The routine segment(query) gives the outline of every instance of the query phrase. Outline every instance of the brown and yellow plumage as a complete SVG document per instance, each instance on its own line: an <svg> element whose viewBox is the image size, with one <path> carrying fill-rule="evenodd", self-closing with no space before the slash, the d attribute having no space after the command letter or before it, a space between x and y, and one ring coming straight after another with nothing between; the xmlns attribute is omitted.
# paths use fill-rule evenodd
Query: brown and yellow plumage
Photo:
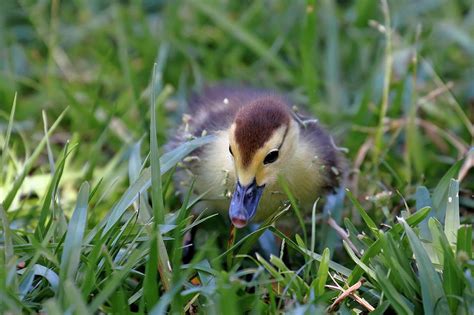
<svg viewBox="0 0 474 315"><path fill-rule="evenodd" d="M190 111L178 133L169 145L173 147L190 137L196 137L205 134L213 134L217 137L214 142L199 149L184 161L184 167L176 172L177 183L179 191L187 191L187 184L191 178L195 178L194 191L196 195L206 193L196 211L204 208L224 212L228 211L232 221L237 227L245 226L250 220L261 221L279 209L283 202L287 199L278 182L279 175L285 178L294 195L303 207L309 209L314 201L329 189L338 186L343 169L343 160L332 139L314 119L294 113L290 102L284 97L276 93L247 88L221 87L206 89L191 99L189 107Z"/></svg>

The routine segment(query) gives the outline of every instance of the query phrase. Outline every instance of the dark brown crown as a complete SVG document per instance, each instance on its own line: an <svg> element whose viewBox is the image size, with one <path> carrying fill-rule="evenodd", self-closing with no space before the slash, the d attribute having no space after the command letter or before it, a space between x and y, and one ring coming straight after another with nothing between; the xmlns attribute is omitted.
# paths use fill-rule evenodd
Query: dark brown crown
<svg viewBox="0 0 474 315"><path fill-rule="evenodd" d="M250 163L255 152L265 144L270 138L274 131L283 125L288 125L290 120L289 108L280 98L269 96L268 97L260 98L245 106L239 110L235 118L235 128L234 133L235 139L239 147L243 165L247 167Z"/></svg>

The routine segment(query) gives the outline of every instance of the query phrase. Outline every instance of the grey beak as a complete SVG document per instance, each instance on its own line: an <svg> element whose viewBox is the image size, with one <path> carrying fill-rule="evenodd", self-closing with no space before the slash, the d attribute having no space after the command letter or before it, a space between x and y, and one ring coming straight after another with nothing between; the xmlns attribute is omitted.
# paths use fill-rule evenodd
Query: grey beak
<svg viewBox="0 0 474 315"><path fill-rule="evenodd" d="M246 186L242 186L238 181L230 204L229 211L229 216L231 220L233 225L238 228L242 228L246 226L255 215L261 197L265 186L257 186L255 179L252 183Z"/></svg>

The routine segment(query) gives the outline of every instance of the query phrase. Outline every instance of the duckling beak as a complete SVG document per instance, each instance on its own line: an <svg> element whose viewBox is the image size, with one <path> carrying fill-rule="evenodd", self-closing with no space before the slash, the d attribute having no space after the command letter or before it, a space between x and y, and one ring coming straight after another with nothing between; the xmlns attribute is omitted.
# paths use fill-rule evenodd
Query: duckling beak
<svg viewBox="0 0 474 315"><path fill-rule="evenodd" d="M256 212L258 205L259 201L261 197L265 186L263 185L259 187L256 183L256 179L252 183L246 186L242 186L238 180L233 196L231 200L229 211L229 215L233 225L238 228L244 228L254 216Z"/></svg>

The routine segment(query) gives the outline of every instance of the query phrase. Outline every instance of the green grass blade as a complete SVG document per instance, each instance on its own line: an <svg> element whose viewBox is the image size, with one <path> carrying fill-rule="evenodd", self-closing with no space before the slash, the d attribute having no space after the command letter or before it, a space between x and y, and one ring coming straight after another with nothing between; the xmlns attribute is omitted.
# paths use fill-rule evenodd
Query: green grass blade
<svg viewBox="0 0 474 315"><path fill-rule="evenodd" d="M320 262L322 261L322 256L314 252L312 252L306 248L300 246L294 242L283 233L278 230L272 226L268 228L279 237L285 240L286 244L302 254L303 254L311 258ZM333 261L329 261L329 267L333 270L347 277L351 274L351 270Z"/></svg>
<svg viewBox="0 0 474 315"><path fill-rule="evenodd" d="M377 307L374 311L369 314L374 315L381 315L386 314L386 311L390 305L391 304L387 301L386 301L377 306Z"/></svg>
<svg viewBox="0 0 474 315"><path fill-rule="evenodd" d="M65 313L61 308L57 300L53 299L48 299L44 304L45 309L47 314L54 315L64 315Z"/></svg>
<svg viewBox="0 0 474 315"><path fill-rule="evenodd" d="M384 294L390 303L390 304L395 310L397 314L404 314L408 315L413 314L413 306L411 306L405 297L397 291L395 287L391 284L390 280L386 277L384 271L377 267L375 271L376 275L377 282L382 289Z"/></svg>
<svg viewBox="0 0 474 315"><path fill-rule="evenodd" d="M362 235L356 228L352 222L349 218L345 218L344 220L344 224L348 232L349 236L349 238L353 244L358 250L360 252L365 252L368 247L368 246L364 241L359 238L360 235Z"/></svg>
<svg viewBox="0 0 474 315"><path fill-rule="evenodd" d="M150 111L151 115L150 132L150 150L151 186L151 194L153 206L154 219L155 225L162 224L164 223L164 204L163 199L161 175L159 154L158 149L156 123L157 125L156 116L156 99L157 69L157 65L155 62L153 69L153 73L151 91L151 100Z"/></svg>
<svg viewBox="0 0 474 315"><path fill-rule="evenodd" d="M448 194L446 210L445 218L444 231L449 242L451 246L455 246L458 232L460 225L459 200L459 181L451 178L450 184L448 190Z"/></svg>
<svg viewBox="0 0 474 315"><path fill-rule="evenodd" d="M456 253L459 255L462 251L466 254L469 259L473 259L473 230L472 225L462 225L458 231L457 240L457 246Z"/></svg>
<svg viewBox="0 0 474 315"><path fill-rule="evenodd" d="M162 175L159 155L157 138L156 103L156 87L158 79L157 65L155 62L153 70L151 101L150 112L151 110L150 137L150 158L151 180L151 186L152 208L154 216L154 231L156 234L156 239L158 263L158 268L165 290L169 290L171 279L171 267L168 253L160 231L159 224L164 224L165 210L163 198L162 180L161 175ZM167 90L164 90L162 95L167 95Z"/></svg>
<svg viewBox="0 0 474 315"><path fill-rule="evenodd" d="M334 192L326 194L325 203L323 209L323 220L327 220L330 216L338 225L342 223L342 220L345 208L344 202L345 196L345 187L340 186L336 188ZM340 238L336 231L328 224L322 224L321 230L320 251L327 247L331 250L331 255L333 254L335 249L340 245Z"/></svg>
<svg viewBox="0 0 474 315"><path fill-rule="evenodd" d="M158 249L158 270L160 274L165 290L169 290L171 286L171 282L172 274L171 265L169 257L166 246L165 246L163 238L158 228L156 232L157 245Z"/></svg>
<svg viewBox="0 0 474 315"><path fill-rule="evenodd" d="M54 168L55 170L52 178L47 190L46 194L43 198L43 203L39 215L39 220L35 230L35 236L41 240L44 236L47 231L48 226L51 222L47 222L48 217L54 218L54 210L51 209L55 207L54 206L55 198L58 191L59 184L62 177L67 158L73 151L74 149L69 150L69 146L67 142L63 150L63 153L57 162L57 164Z"/></svg>
<svg viewBox="0 0 474 315"><path fill-rule="evenodd" d="M97 294L88 306L88 310L90 314L95 313L98 308L108 299L121 284L126 275L129 274L133 267L143 258L145 251L144 249L150 245L146 242L137 248L131 251L127 259L125 264L120 268L116 270L110 275L101 291Z"/></svg>
<svg viewBox="0 0 474 315"><path fill-rule="evenodd" d="M382 151L384 131L384 123L389 105L390 87L393 60L392 49L392 28L389 8L387 0L382 0L382 9L384 16L385 35L386 39L385 50L384 77L382 98L379 115L379 120L374 139L373 161L376 166L380 163L379 158Z"/></svg>
<svg viewBox="0 0 474 315"><path fill-rule="evenodd" d="M19 293L23 300L26 301L32 297L30 292L35 289L37 285L32 282L40 277L41 277L48 281L48 284L51 290L55 293L57 293L59 288L59 278L57 274L51 269L39 264L33 264L32 268L22 269L18 271L19 274L23 274L24 276L23 280L20 284Z"/></svg>
<svg viewBox="0 0 474 315"><path fill-rule="evenodd" d="M370 259L378 254L382 248L382 243L381 239L376 240L364 253L360 259L354 254L351 258L355 257L361 263L358 263L355 261L357 265L355 268L353 268L348 277L348 284L351 285L355 284L362 276L365 272L364 267L370 260ZM350 250L350 246L344 247Z"/></svg>
<svg viewBox="0 0 474 315"><path fill-rule="evenodd" d="M369 276L373 279L376 279L376 276L374 270L373 270L366 264L360 259L359 259L350 246L349 247L345 241L343 241L343 243L344 247L349 255L356 264ZM380 250L379 248L374 246L377 250L373 250L377 252Z"/></svg>
<svg viewBox="0 0 474 315"><path fill-rule="evenodd" d="M89 314L86 303L84 301L80 291L79 290L72 281L68 279L68 280L65 281L64 286L65 297L67 301L69 308L72 308L73 313L79 315L85 315Z"/></svg>
<svg viewBox="0 0 474 315"><path fill-rule="evenodd" d="M8 263L13 257L14 253L12 237L12 232L10 228L10 222L9 222L7 214L2 205L0 203L0 217L2 224L2 236L3 240L0 247L1 249L2 255L4 255L4 257L3 262Z"/></svg>
<svg viewBox="0 0 474 315"><path fill-rule="evenodd" d="M1 156L0 173L0 181L3 182L4 178L3 173L6 166L6 163L9 152L9 143L13 127L14 122L14 118L16 110L17 100L17 93L15 93L12 108L11 110L7 129Z"/></svg>
<svg viewBox="0 0 474 315"><path fill-rule="evenodd" d="M457 262L447 236L443 233L441 225L436 219L432 218L429 222L430 231L439 244L443 263L443 286L448 302L452 314L456 314L458 304L465 286L465 281L462 270Z"/></svg>
<svg viewBox="0 0 474 315"><path fill-rule="evenodd" d="M420 294L418 279L411 266L411 253L407 253L405 246L398 236L396 239L391 233L387 233L382 237L383 245L383 254L390 268L393 272L391 278L394 283L398 284L398 287L403 289L405 296L415 296Z"/></svg>
<svg viewBox="0 0 474 315"><path fill-rule="evenodd" d="M319 16L321 20L320 26L324 26L320 32L326 44L322 50L321 58L323 62L321 66L325 77L322 79L328 98L331 109L335 112L337 112L341 110L346 101L344 88L342 88L341 81L341 65L340 34L341 29L339 19L337 12L337 5L332 1L325 0L323 1L318 1L319 7Z"/></svg>
<svg viewBox="0 0 474 315"><path fill-rule="evenodd" d="M423 301L423 307L426 314L434 314L442 312L447 312L446 298L440 278L432 263L420 240L412 229L403 218L399 218L407 235L410 244L416 259L416 263L419 271L419 276Z"/></svg>
<svg viewBox="0 0 474 315"><path fill-rule="evenodd" d="M377 238L379 237L380 233L375 223L374 222L363 208L361 204L359 202L353 195L350 191L349 189L346 189L347 194L349 198L358 211L361 216L366 224L369 228L373 235Z"/></svg>
<svg viewBox="0 0 474 315"><path fill-rule="evenodd" d="M82 242L86 226L88 202L89 198L90 185L86 182L81 185L79 192L75 209L69 223L61 257L61 278L63 282L68 278L73 278L74 275L78 267L82 246Z"/></svg>
<svg viewBox="0 0 474 315"><path fill-rule="evenodd" d="M319 199L317 199L313 204L312 210L311 223L311 238L310 249L313 253L315 251L316 245L316 209Z"/></svg>
<svg viewBox="0 0 474 315"><path fill-rule="evenodd" d="M123 286L119 286L116 290L110 297L110 303L112 307L111 313L116 314L123 314L125 315L130 314L129 309L130 308L127 303L127 299L124 290Z"/></svg>
<svg viewBox="0 0 474 315"><path fill-rule="evenodd" d="M364 253L360 260L362 263L367 264L371 258L378 254L382 248L382 239L378 238ZM421 209L410 216L406 219L407 223L411 226L415 226L424 220L431 210L429 207L424 207L426 208ZM348 281L349 285L353 285L363 276L364 271L358 264L352 271L349 276ZM391 230L389 233L399 234L403 231L403 227L401 223L397 223Z"/></svg>
<svg viewBox="0 0 474 315"><path fill-rule="evenodd" d="M410 215L409 217L405 218L406 221L409 226L416 226L420 224L430 213L433 210L429 207L425 207ZM397 223L392 229L393 233L401 233L404 229L403 225L401 223Z"/></svg>
<svg viewBox="0 0 474 315"><path fill-rule="evenodd" d="M277 267L279 272L283 276L284 280L283 279L282 283L285 287L284 292L289 292L293 295L296 295L297 300L302 301L305 295L309 288L309 287L298 274L299 274L299 271L294 271L290 270L280 258L274 255L270 255L270 261L273 265ZM299 269L302 270L305 265Z"/></svg>
<svg viewBox="0 0 474 315"><path fill-rule="evenodd" d="M0 218L2 229L2 240L0 243L0 294L9 290L13 292L18 292L17 265L16 257L14 255L13 235L11 230L10 225L7 214L3 208L3 207L0 203ZM0 310L2 310L4 306L4 302L0 302ZM11 308L14 309L15 308L12 304Z"/></svg>
<svg viewBox="0 0 474 315"><path fill-rule="evenodd" d="M257 253L256 252L256 257L258 262L268 271L275 280L279 282L283 280L283 277L278 270L274 267L261 256Z"/></svg>
<svg viewBox="0 0 474 315"><path fill-rule="evenodd" d="M100 238L99 235L89 243L94 244L94 245L91 251L87 255L87 262L85 266L83 266L82 271L83 280L81 290L83 294L84 299L88 298L92 291L97 285L97 283L100 279L101 269L96 267L99 265L99 262L102 258L101 254L104 247L104 243L108 240L105 238Z"/></svg>
<svg viewBox="0 0 474 315"><path fill-rule="evenodd" d="M159 291L158 282L156 281L158 272L157 265L158 267L158 255L156 237L150 241L149 256L146 265L145 273L145 277L143 283L143 298L146 306L149 311L157 302L159 297Z"/></svg>
<svg viewBox="0 0 474 315"><path fill-rule="evenodd" d="M167 314L167 310L168 306L172 303L173 299L176 294L179 294L179 291L184 283L185 282L183 278L181 278L174 282L174 284L172 288L164 294L163 295L151 310L149 313L151 315L162 315Z"/></svg>
<svg viewBox="0 0 474 315"><path fill-rule="evenodd" d="M432 195L433 205L435 212L436 217L441 223L445 216L446 208L450 183L452 178L457 178L457 175L462 165L463 161L464 160L460 160L455 163L441 179L437 185Z"/></svg>
<svg viewBox="0 0 474 315"><path fill-rule="evenodd" d="M47 258L50 262L59 267L59 263L58 263L55 255L48 250L48 245L51 241L55 233L56 228L59 223L55 221L51 223L51 228L47 232L44 238L40 242L34 238L30 238L30 242L32 246L32 257L27 263L26 268L22 269L22 275L19 280L20 286L29 287L25 285L28 281L28 277L35 273L37 269L37 263L40 258L43 257Z"/></svg>
<svg viewBox="0 0 474 315"><path fill-rule="evenodd" d="M128 168L129 178L130 183L135 182L139 177L144 167L142 159L140 154L141 144L141 140L131 146L130 151L130 156ZM147 191L145 191L140 194L139 205L138 203L137 207L139 219L143 225L150 222L152 211L149 205L149 198Z"/></svg>
<svg viewBox="0 0 474 315"><path fill-rule="evenodd" d="M307 237L306 228L300 208L296 199L290 189L288 183L285 178L284 179L281 175L278 179L278 181L288 198L290 202L298 221L301 228L302 229L303 237L305 244L307 243Z"/></svg>
<svg viewBox="0 0 474 315"><path fill-rule="evenodd" d="M287 80L292 80L293 76L283 61L278 58L267 45L249 31L239 24L226 17L225 13L220 11L214 6L209 5L204 1L192 0L188 2L195 8L202 12L212 20L220 27L248 47L268 63L275 67Z"/></svg>
<svg viewBox="0 0 474 315"><path fill-rule="evenodd" d="M423 186L418 186L416 190L415 196L416 200L416 207L417 211L425 207L432 207L432 202L430 196L430 194L427 188ZM428 219L433 216L433 212L430 212L430 213L427 218L420 223L420 237L425 240L429 240L430 239L430 235L428 225Z"/></svg>
<svg viewBox="0 0 474 315"><path fill-rule="evenodd" d="M330 253L329 248L325 248L322 254L320 263L319 268L317 273L316 282L315 294L318 296L322 295L324 293L325 289L326 282L328 277L329 267L329 263Z"/></svg>
<svg viewBox="0 0 474 315"><path fill-rule="evenodd" d="M306 11L301 33L300 49L302 68L301 66L303 84L309 97L310 103L312 105L317 103L318 76L316 62L317 55L316 44L317 39L316 2L315 0L306 0Z"/></svg>
<svg viewBox="0 0 474 315"><path fill-rule="evenodd" d="M55 130L57 128L64 117L68 109L65 109L56 120L47 133L42 139L36 147L32 154L26 161L23 169L20 174L15 180L11 189L5 198L2 203L5 210L8 211L25 178L30 172L34 164L40 155L43 149L46 144L46 140Z"/></svg>
<svg viewBox="0 0 474 315"><path fill-rule="evenodd" d="M60 280L58 275L53 270L42 265L36 264L35 263L33 270L35 276L39 276L42 277L47 280L53 292L58 292L59 288L59 282Z"/></svg>
<svg viewBox="0 0 474 315"><path fill-rule="evenodd" d="M151 183L151 173L150 168L146 168L139 177L125 192L119 200L110 211L110 214L105 222L105 227L101 234L104 235L119 221L123 214L133 203L139 195L141 193L150 187ZM195 139L188 142L184 143L175 149L162 155L160 162L161 167L160 170L162 174L166 173L169 170L184 157L196 149L215 140L215 136L206 136Z"/></svg>
<svg viewBox="0 0 474 315"><path fill-rule="evenodd" d="M42 114L43 120L44 132L46 140L46 148L49 162L50 166L51 173L54 173L54 167L55 163L54 161L54 157L49 139L48 132L47 130L48 126L46 113L43 109Z"/></svg>

